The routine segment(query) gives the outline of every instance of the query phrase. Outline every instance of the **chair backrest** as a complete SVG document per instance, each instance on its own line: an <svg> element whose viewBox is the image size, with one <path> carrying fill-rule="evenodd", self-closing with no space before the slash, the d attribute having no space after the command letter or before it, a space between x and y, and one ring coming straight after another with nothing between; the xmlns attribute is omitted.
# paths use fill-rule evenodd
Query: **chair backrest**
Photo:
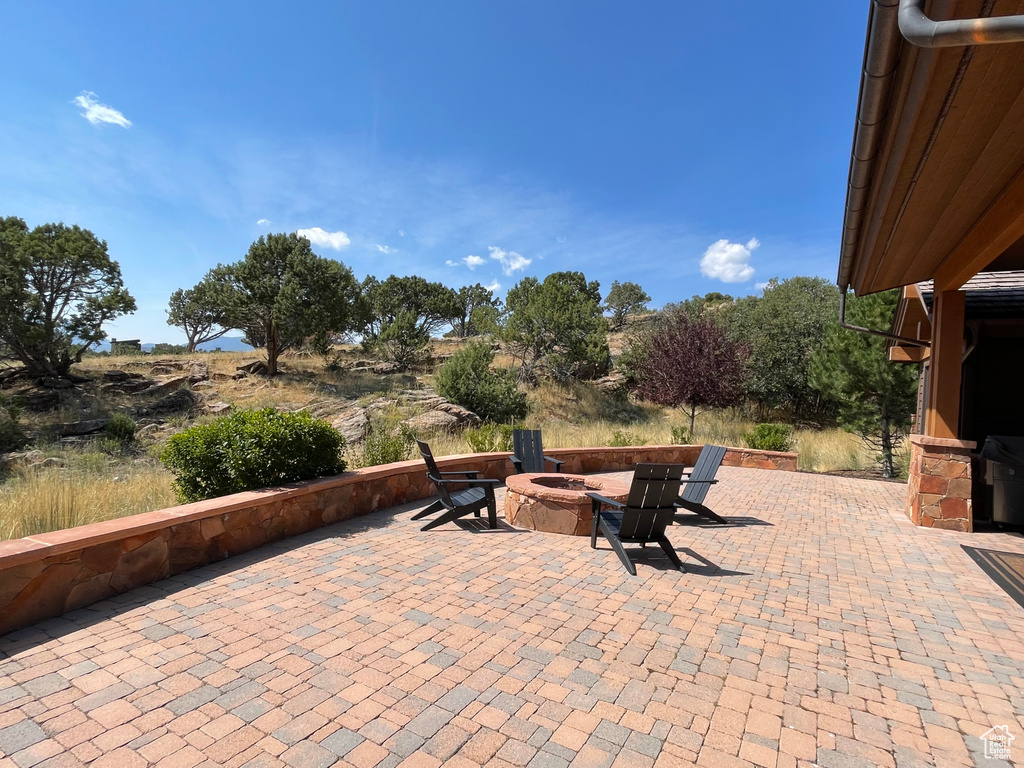
<svg viewBox="0 0 1024 768"><path fill-rule="evenodd" d="M676 510L673 503L678 496L682 477L685 471L685 464L652 464L642 463L636 465L626 507L623 511L619 534L624 539L647 541L655 540L664 536L665 529L672 521Z"/></svg>
<svg viewBox="0 0 1024 768"><path fill-rule="evenodd" d="M442 476L431 451L429 444L423 441L417 440L416 441L420 453L427 466L427 477L434 483L443 503L450 508L452 504L450 495L445 484L441 482Z"/></svg>
<svg viewBox="0 0 1024 768"><path fill-rule="evenodd" d="M714 479L726 453L726 448L712 445L705 445L702 450L692 471L689 476L689 480L709 481ZM703 502L711 486L710 482L691 482L686 484L681 497L685 500L699 505Z"/></svg>
<svg viewBox="0 0 1024 768"><path fill-rule="evenodd" d="M542 441L542 434L540 430L518 430L513 430L513 453L521 462L523 472L530 473L541 473L545 472Z"/></svg>

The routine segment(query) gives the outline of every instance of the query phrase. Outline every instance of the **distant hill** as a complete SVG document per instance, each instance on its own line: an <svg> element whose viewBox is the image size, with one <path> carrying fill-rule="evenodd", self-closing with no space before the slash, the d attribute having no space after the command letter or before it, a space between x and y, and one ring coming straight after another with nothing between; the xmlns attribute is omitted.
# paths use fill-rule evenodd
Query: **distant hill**
<svg viewBox="0 0 1024 768"><path fill-rule="evenodd" d="M250 351L254 348L243 342L242 337L228 336L224 336L213 341L199 345L200 351L213 351L219 348L221 351L232 352L243 352ZM110 345L109 341L104 341L91 348L97 352L110 352ZM142 350L145 352L151 352L156 343L141 343Z"/></svg>

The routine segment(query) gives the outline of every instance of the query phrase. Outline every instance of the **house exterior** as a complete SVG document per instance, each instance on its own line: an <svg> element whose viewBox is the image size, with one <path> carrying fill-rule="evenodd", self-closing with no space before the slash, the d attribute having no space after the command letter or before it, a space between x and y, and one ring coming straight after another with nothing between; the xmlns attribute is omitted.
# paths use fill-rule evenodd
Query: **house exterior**
<svg viewBox="0 0 1024 768"><path fill-rule="evenodd" d="M977 468L971 454L988 433L1024 435L1024 399L1017 394L1024 339L1024 178L1024 0L874 0L871 4L848 187L838 278L839 287L859 295L899 288L901 295L890 358L923 365L918 424L912 439L907 514L916 524L969 531L974 524ZM947 20L965 20L947 29Z"/></svg>

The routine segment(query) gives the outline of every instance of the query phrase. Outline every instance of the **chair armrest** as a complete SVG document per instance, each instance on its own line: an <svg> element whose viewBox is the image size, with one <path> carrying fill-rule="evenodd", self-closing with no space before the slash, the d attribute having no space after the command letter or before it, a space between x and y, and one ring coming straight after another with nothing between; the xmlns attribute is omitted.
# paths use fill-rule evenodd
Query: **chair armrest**
<svg viewBox="0 0 1024 768"><path fill-rule="evenodd" d="M489 478L464 478L460 479L454 478L443 478L439 480L433 480L434 483L465 485L493 486L501 484L503 481L499 479Z"/></svg>
<svg viewBox="0 0 1024 768"><path fill-rule="evenodd" d="M564 460L562 460L547 456L543 456L543 460L550 462L555 465L556 471L561 465L565 463Z"/></svg>
<svg viewBox="0 0 1024 768"><path fill-rule="evenodd" d="M626 504L623 502L616 501L595 492L587 492L586 494L591 500L597 504L605 504L619 508L625 508Z"/></svg>
<svg viewBox="0 0 1024 768"><path fill-rule="evenodd" d="M716 484L720 481L716 479L706 480L700 480L684 479L680 481L683 483L706 484Z"/></svg>
<svg viewBox="0 0 1024 768"><path fill-rule="evenodd" d="M523 469L522 460L513 454L509 456L510 461L512 462L515 469L516 473L522 473Z"/></svg>
<svg viewBox="0 0 1024 768"><path fill-rule="evenodd" d="M442 472L440 473L442 477L449 476L461 476L476 477L479 473L479 471L474 470L472 471L460 471Z"/></svg>

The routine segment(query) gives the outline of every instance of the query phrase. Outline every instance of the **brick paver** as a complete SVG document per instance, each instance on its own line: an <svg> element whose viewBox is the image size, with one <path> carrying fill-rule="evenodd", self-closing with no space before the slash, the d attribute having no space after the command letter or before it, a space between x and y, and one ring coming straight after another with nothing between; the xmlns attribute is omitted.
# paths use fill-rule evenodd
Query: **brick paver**
<svg viewBox="0 0 1024 768"><path fill-rule="evenodd" d="M1024 751L1024 612L993 584L960 549L961 542L1024 553L1024 539L1011 535L951 533L914 528L903 516L905 486L808 474L723 468L709 503L734 522L728 528L691 522L669 532L689 571L673 572L656 550L637 558L639 576L630 578L606 545L593 552L586 538L451 525L422 534L406 506L339 524L160 582L0 639L0 768L11 766L409 766L741 766L834 768L999 765L983 756L980 735L994 725L1007 725Z"/></svg>

